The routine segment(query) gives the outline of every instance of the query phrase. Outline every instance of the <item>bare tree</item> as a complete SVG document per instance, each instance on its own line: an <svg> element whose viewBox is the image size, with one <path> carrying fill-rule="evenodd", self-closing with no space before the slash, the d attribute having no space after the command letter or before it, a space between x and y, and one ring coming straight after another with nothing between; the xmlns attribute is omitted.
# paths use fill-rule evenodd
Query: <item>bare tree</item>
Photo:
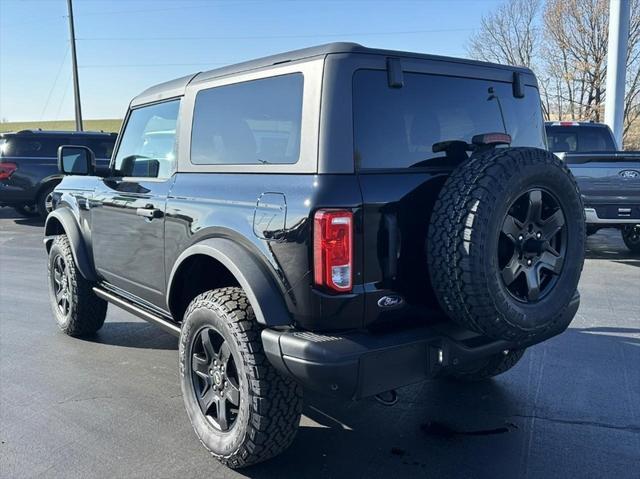
<svg viewBox="0 0 640 479"><path fill-rule="evenodd" d="M494 62L531 67L536 56L540 33L536 25L536 20L540 10L540 0L508 0L494 12L482 17L479 31L472 36L467 47L470 56L477 59Z"/></svg>
<svg viewBox="0 0 640 479"><path fill-rule="evenodd" d="M598 121L601 119L606 80L606 67L608 32L608 0L547 0L543 16L545 41L543 48L543 69L559 83L556 87L558 94L556 100L559 117L566 113L574 119L590 119Z"/></svg>
<svg viewBox="0 0 640 479"><path fill-rule="evenodd" d="M482 18L479 31L470 38L467 48L468 53L473 58L507 64L528 66L537 72L543 109L547 118L602 121L603 115L606 83L609 7L609 0L505 0L501 7ZM640 148L640 0L631 0L631 20L627 61L626 92L624 106L625 128L625 145Z"/></svg>
<svg viewBox="0 0 640 479"><path fill-rule="evenodd" d="M640 148L640 134L633 135L631 129L633 124L638 125L637 121L640 116L640 0L631 0L631 17L627 58L626 89L624 108L624 142L636 148Z"/></svg>

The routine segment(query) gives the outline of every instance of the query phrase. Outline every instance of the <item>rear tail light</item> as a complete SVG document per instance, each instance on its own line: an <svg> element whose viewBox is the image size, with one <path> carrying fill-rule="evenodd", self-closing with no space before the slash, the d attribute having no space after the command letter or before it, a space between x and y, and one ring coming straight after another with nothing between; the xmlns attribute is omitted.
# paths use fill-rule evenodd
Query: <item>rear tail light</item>
<svg viewBox="0 0 640 479"><path fill-rule="evenodd" d="M336 292L349 292L352 288L353 266L353 215L351 211L337 210L319 210L314 217L314 239L313 243L314 261L314 281L317 286L325 287Z"/></svg>
<svg viewBox="0 0 640 479"><path fill-rule="evenodd" d="M14 172L17 168L17 166L15 163L7 162L2 162L4 163L0 163L0 180L5 180L9 178Z"/></svg>

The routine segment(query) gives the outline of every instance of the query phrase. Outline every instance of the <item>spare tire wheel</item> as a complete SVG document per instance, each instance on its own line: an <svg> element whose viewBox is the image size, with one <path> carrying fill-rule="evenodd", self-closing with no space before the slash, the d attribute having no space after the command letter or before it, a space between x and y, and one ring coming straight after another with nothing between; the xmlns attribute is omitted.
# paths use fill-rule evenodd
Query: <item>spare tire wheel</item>
<svg viewBox="0 0 640 479"><path fill-rule="evenodd" d="M519 341L533 338L553 328L575 294L583 265L585 250L585 226L583 205L574 177L562 161L547 151L534 148L500 148L474 154L459 166L446 181L440 193L431 218L427 241L427 253L431 280L440 304L452 319L463 326L492 338Z"/></svg>

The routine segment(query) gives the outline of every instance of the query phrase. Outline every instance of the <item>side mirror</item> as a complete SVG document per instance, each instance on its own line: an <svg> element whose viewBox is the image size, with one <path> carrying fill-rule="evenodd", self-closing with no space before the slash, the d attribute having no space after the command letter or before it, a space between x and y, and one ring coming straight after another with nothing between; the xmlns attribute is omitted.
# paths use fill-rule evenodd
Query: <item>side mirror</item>
<svg viewBox="0 0 640 479"><path fill-rule="evenodd" d="M90 148L83 146L77 146L63 145L58 148L58 168L61 173L67 175L85 175L90 176L95 174L95 156Z"/></svg>

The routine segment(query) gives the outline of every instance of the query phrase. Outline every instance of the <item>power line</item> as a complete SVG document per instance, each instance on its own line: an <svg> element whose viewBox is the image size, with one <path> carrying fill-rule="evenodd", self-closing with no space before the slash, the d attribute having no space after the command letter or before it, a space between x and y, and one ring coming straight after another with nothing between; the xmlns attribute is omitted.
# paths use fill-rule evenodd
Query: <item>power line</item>
<svg viewBox="0 0 640 479"><path fill-rule="evenodd" d="M58 110L56 114L56 122L59 118L60 114L64 101L66 98L72 78L72 75L69 75L68 80L64 89L64 92L58 107Z"/></svg>
<svg viewBox="0 0 640 479"><path fill-rule="evenodd" d="M150 8L144 9L121 10L85 12L76 16L99 15L110 15L140 13L150 13L193 9L210 8L214 5L218 7L224 4L233 5L260 4L265 2L262 0L209 0L208 4L196 5L183 5L179 7ZM325 4L329 1L329 3L341 4L348 3L356 4L365 2L370 3L388 3L388 0L271 0L272 2L279 3L314 3ZM396 0L396 3L424 3L424 0ZM490 0L454 0L460 2L492 1ZM443 3L454 1L452 0L430 0Z"/></svg>
<svg viewBox="0 0 640 479"><path fill-rule="evenodd" d="M69 52L69 47L67 47L65 51L64 55L59 67L53 83L51 88L49 92L45 103L41 113L40 119L42 120L45 112L48 106L53 92L56 86L61 72L66 60L67 56Z"/></svg>
<svg viewBox="0 0 640 479"><path fill-rule="evenodd" d="M86 68L126 68L130 67L134 68L143 67L175 66L223 66L231 64L235 62L220 63L202 62L200 63L162 63L140 64L99 64L79 65L79 68L83 69Z"/></svg>
<svg viewBox="0 0 640 479"><path fill-rule="evenodd" d="M432 33L459 32L478 30L475 28L457 28L455 29L443 29L421 30L386 32L355 32L341 33L319 34L300 34L260 35L248 35L238 36L230 35L208 36L185 36L163 37L87 37L77 38L77 40L86 41L105 41L122 40L126 41L161 40L219 40L251 40L272 39L295 38L313 38L332 37L377 36L415 34Z"/></svg>

